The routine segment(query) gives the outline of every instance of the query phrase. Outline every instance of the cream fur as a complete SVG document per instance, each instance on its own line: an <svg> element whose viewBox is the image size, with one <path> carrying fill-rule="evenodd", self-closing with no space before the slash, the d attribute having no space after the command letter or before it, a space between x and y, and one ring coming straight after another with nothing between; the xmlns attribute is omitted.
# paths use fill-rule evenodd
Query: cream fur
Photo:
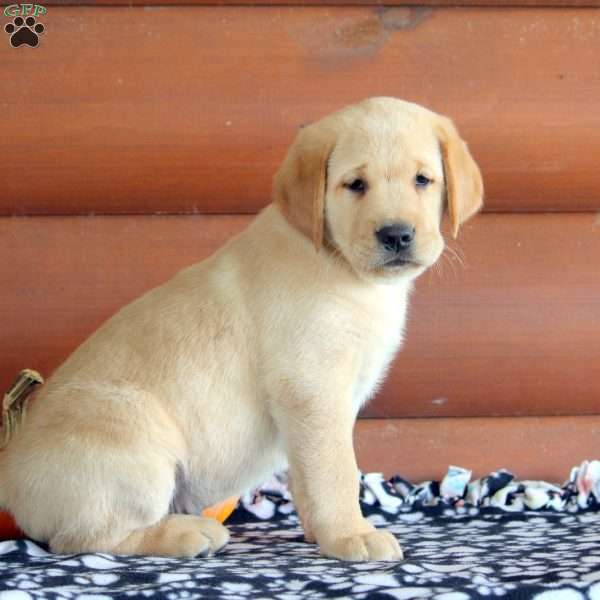
<svg viewBox="0 0 600 600"><path fill-rule="evenodd" d="M197 515L202 508L261 483L275 471L290 466L294 496L308 540L316 541L324 554L350 560L399 559L402 552L393 536L370 525L359 512L357 468L352 445L352 430L358 410L372 396L401 343L411 282L438 258L444 245L439 229L444 202L444 168L437 131L441 118L421 107L392 99L372 99L334 114L302 131L275 181L275 202L262 211L249 227L210 258L188 268L119 311L78 348L36 395L24 426L0 458L0 505L10 511L27 534L59 552L97 551L185 556L217 551L228 539L227 530L216 522L194 516L168 516L169 510ZM394 220L412 221L416 226L418 267L383 268L373 231ZM358 200L343 184L360 164L371 184L369 194ZM427 192L414 190L415 169L426 169L434 181ZM462 199L472 215L482 198ZM313 235L322 235L323 248L316 252Z"/></svg>

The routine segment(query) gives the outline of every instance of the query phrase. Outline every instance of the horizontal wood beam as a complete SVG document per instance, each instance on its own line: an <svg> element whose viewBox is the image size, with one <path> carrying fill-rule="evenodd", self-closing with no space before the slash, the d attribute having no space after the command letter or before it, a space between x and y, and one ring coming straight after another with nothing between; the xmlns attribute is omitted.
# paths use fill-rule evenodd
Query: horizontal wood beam
<svg viewBox="0 0 600 600"><path fill-rule="evenodd" d="M593 414L599 412L600 384L600 330L598 259L600 255L600 222L595 215L482 215L469 222L437 268L419 280L412 302L405 345L378 396L366 409L367 416L392 417ZM179 269L205 257L248 223L248 216L126 216L122 217L0 217L0 383L8 386L16 372L27 366L48 374L93 330L128 301L172 276Z"/></svg>
<svg viewBox="0 0 600 600"><path fill-rule="evenodd" d="M145 7L50 7L42 19L47 28L37 49L12 48L8 42L0 45L2 134L0 138L0 214L253 213L269 201L271 179L299 127L349 103L374 95L393 95L421 103L454 118L483 169L487 192L487 211L600 211L600 171L596 162L600 152L600 83L596 67L599 12L586 9L499 9L380 6L340 7L231 6Z"/></svg>

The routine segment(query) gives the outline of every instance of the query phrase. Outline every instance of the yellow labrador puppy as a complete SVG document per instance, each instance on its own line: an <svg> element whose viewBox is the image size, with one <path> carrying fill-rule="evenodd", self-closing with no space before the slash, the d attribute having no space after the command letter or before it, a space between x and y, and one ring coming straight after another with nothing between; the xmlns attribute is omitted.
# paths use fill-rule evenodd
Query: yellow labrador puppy
<svg viewBox="0 0 600 600"><path fill-rule="evenodd" d="M9 510L29 537L49 543L52 551L183 556L207 555L218 551L229 539L225 526L197 515L205 507L261 483L275 471L289 467L294 498L308 540L317 542L323 555L349 560L398 560L403 554L392 534L375 528L362 517L358 501L359 483L351 433L358 410L374 393L402 340L408 297L414 279L438 260L444 245L439 226L446 205L454 232L481 207L483 190L480 172L450 120L416 105L391 98L373 98L342 110L302 129L274 179L274 199L245 230L210 258L188 268L119 311L78 348L53 375L34 401L24 426L0 456L0 506Z"/></svg>

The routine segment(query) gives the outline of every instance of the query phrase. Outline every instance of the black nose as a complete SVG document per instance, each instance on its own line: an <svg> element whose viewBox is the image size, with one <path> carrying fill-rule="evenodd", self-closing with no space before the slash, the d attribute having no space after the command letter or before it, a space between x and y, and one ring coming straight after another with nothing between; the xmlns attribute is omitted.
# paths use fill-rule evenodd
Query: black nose
<svg viewBox="0 0 600 600"><path fill-rule="evenodd" d="M398 253L409 248L414 240L415 232L415 228L411 225L403 223L401 223L383 227L375 233L377 239L384 248L389 251Z"/></svg>

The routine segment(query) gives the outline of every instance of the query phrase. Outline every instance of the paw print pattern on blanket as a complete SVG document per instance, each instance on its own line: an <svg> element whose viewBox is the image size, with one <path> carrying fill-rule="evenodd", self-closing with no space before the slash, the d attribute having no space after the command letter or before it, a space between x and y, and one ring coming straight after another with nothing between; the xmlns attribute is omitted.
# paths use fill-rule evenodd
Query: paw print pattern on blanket
<svg viewBox="0 0 600 600"><path fill-rule="evenodd" d="M441 481L414 485L397 476L386 482L380 474L367 474L361 477L361 503L363 512L376 527L384 527L396 536L405 548L405 560L397 563L347 563L322 557L315 545L306 543L283 475L245 497L229 522L231 541L223 553L208 559L185 559L111 556L104 554L57 556L29 540L0 542L0 592L16 592L19 600L91 596L123 599L141 596L160 598L254 598L279 597L288 600L307 598L384 598L458 600L492 598L548 600L600 600L600 463L592 460L574 468L563 487L542 482L519 482L506 470L470 483L470 471L452 467Z"/></svg>
<svg viewBox="0 0 600 600"><path fill-rule="evenodd" d="M346 563L320 556L315 546L304 542L296 514L272 521L252 521L232 526L232 540L224 553L209 559L180 559L94 555L60 556L51 554L29 541L0 542L0 592L20 590L19 599L55 598L61 589L72 598L85 594L121 599L136 597L144 589L144 596L159 598L252 598L281 597L291 600L305 598L437 598L441 600L501 597L510 598L597 600L600 589L598 574L600 567L600 514L588 511L575 514L545 513L508 513L492 509L455 510L413 509L396 514L389 522L389 514L371 514L372 523L386 526L402 541L406 551L406 560L399 563Z"/></svg>

